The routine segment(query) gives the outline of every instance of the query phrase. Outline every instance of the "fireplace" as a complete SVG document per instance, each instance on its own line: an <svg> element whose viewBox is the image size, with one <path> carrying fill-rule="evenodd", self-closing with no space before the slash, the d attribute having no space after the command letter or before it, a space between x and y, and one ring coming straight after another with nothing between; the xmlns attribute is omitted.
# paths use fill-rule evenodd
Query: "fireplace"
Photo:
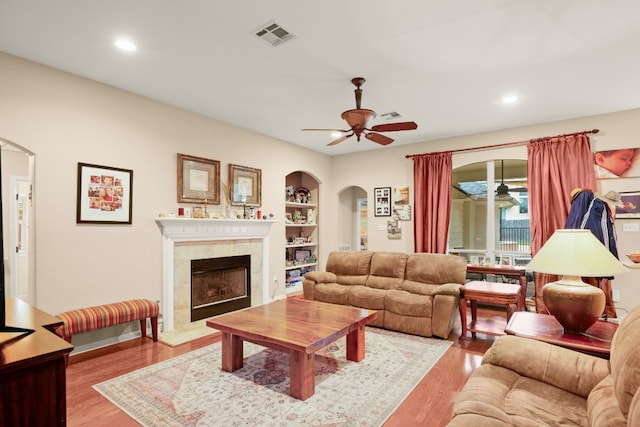
<svg viewBox="0 0 640 427"><path fill-rule="evenodd" d="M191 322L252 306L251 305L251 255L246 255L221 257L191 260Z"/></svg>
<svg viewBox="0 0 640 427"><path fill-rule="evenodd" d="M269 235L270 227L276 221L266 220L199 219L189 218L157 218L156 222L161 230L163 239L162 248L162 283L161 316L159 322L163 332L186 326L193 322L191 318L191 261L200 259L230 257L250 255L250 271L247 275L248 284L247 292L251 306L261 305L269 302Z"/></svg>

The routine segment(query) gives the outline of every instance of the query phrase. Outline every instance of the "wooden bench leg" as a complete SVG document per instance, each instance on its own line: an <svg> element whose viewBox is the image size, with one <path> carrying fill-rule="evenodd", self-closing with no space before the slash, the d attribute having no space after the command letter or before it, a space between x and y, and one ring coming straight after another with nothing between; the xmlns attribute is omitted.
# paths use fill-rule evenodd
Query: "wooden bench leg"
<svg viewBox="0 0 640 427"><path fill-rule="evenodd" d="M151 317L152 335L154 343L155 342L157 342L158 338L158 320L157 316L155 317Z"/></svg>
<svg viewBox="0 0 640 427"><path fill-rule="evenodd" d="M141 336L142 338L146 337L146 318L138 320L140 321Z"/></svg>
<svg viewBox="0 0 640 427"><path fill-rule="evenodd" d="M156 317L151 317L150 320L151 325L152 329L152 337L154 342L157 342L158 338L158 318ZM147 334L146 327L146 318L144 319L140 319L141 335L141 337L145 338Z"/></svg>

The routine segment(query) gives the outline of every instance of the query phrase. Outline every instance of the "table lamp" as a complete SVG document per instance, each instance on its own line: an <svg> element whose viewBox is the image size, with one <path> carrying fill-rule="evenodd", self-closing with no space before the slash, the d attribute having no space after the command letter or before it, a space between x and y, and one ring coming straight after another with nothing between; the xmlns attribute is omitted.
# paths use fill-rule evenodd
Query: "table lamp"
<svg viewBox="0 0 640 427"><path fill-rule="evenodd" d="M607 277L626 272L624 265L594 236L590 230L576 229L557 229L525 268L530 271L559 275L563 276L560 280L546 284L542 289L543 300L550 314L554 316L567 332L580 333L586 331L602 315L605 305L605 296L603 291L597 287L588 284L582 281L581 277Z"/></svg>

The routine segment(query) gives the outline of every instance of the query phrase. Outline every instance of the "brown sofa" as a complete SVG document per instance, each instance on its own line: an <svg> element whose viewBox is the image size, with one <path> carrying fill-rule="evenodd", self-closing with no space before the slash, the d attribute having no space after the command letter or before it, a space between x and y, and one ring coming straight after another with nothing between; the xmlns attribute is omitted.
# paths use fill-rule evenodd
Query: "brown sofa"
<svg viewBox="0 0 640 427"><path fill-rule="evenodd" d="M499 337L485 354L481 365L472 374L458 397L453 409L454 415L449 427L470 426L582 426L599 427L640 426L640 307L636 307L624 318L614 336L611 347L610 361L534 340L512 336Z"/></svg>
<svg viewBox="0 0 640 427"><path fill-rule="evenodd" d="M391 252L355 251L336 251L329 254L324 272L319 271L307 273L303 281L303 292L306 299L378 310L378 317L370 325L427 337L436 336L447 339L458 314L461 285L465 283L466 271L466 261L458 256L424 253L411 254Z"/></svg>

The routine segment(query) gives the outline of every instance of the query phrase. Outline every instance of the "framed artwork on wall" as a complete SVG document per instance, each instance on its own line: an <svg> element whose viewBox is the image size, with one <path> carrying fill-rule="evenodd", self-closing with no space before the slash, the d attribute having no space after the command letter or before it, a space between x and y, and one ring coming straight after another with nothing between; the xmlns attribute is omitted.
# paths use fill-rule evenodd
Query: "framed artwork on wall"
<svg viewBox="0 0 640 427"><path fill-rule="evenodd" d="M640 218L640 191L638 192L620 192L620 202L616 205L615 210L615 218Z"/></svg>
<svg viewBox="0 0 640 427"><path fill-rule="evenodd" d="M131 170L84 163L78 163L77 180L77 223L112 224L132 224L132 193L133 171Z"/></svg>
<svg viewBox="0 0 640 427"><path fill-rule="evenodd" d="M640 176L640 148L636 147L631 147L627 148L621 148L608 150L598 151L594 153L594 166L597 179L625 178L636 177Z"/></svg>
<svg viewBox="0 0 640 427"><path fill-rule="evenodd" d="M201 203L212 204L220 204L220 161L197 157L178 153L177 170L177 199L178 203Z"/></svg>
<svg viewBox="0 0 640 427"><path fill-rule="evenodd" d="M231 204L237 206L261 206L261 169L252 168L233 164L229 164L229 182L232 189L232 197Z"/></svg>
<svg viewBox="0 0 640 427"><path fill-rule="evenodd" d="M378 217L391 216L391 187L383 187L379 188L374 188L374 216Z"/></svg>

